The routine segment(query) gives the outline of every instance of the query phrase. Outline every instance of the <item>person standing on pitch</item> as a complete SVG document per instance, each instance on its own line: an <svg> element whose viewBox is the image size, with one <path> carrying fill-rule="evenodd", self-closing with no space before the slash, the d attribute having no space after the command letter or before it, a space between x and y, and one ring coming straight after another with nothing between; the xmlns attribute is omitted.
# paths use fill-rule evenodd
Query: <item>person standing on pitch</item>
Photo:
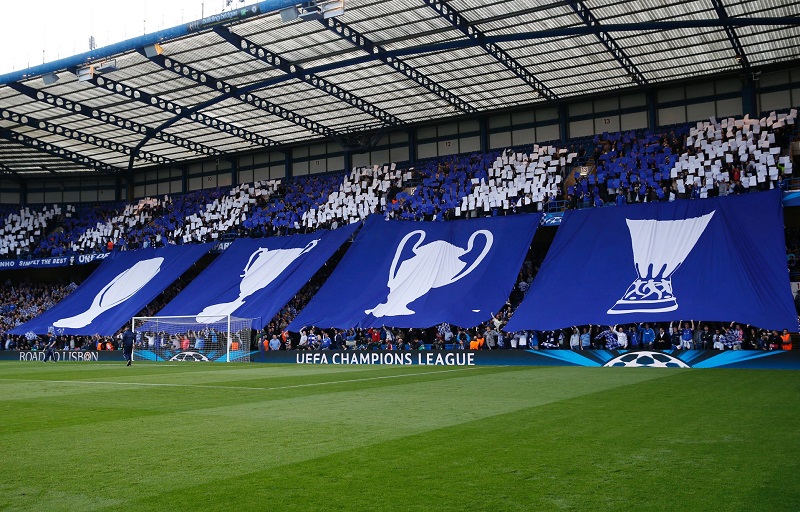
<svg viewBox="0 0 800 512"><path fill-rule="evenodd" d="M48 339L45 343L45 357L44 361L45 363L50 359L56 362L54 355L54 350L56 342L56 337L48 334Z"/></svg>
<svg viewBox="0 0 800 512"><path fill-rule="evenodd" d="M127 362L127 366L131 366L132 362L132 355L135 338L135 334L127 327L123 334L122 339L123 350L124 356Z"/></svg>

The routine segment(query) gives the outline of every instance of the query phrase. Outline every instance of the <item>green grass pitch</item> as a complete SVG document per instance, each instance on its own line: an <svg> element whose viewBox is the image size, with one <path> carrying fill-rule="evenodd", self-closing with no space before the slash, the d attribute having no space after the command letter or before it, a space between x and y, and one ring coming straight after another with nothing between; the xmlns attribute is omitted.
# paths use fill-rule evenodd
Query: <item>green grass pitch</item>
<svg viewBox="0 0 800 512"><path fill-rule="evenodd" d="M327 510L348 511L399 510L431 511L502 510L618 510L787 511L800 509L800 446L798 413L800 374L789 371L704 370L607 368L310 366L245 364L122 364L1 362L0 371L0 510L31 511L81 510Z"/></svg>

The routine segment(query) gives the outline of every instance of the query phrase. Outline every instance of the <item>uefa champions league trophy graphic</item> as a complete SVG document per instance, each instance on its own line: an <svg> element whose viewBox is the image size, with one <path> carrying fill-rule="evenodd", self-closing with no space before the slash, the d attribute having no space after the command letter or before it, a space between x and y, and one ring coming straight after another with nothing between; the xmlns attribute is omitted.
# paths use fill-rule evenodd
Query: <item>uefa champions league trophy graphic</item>
<svg viewBox="0 0 800 512"><path fill-rule="evenodd" d="M223 320L225 316L231 314L246 302L246 298L269 285L277 277L293 262L300 256L312 250L318 244L319 238L308 243L305 247L288 249L274 249L260 248L252 253L244 269L239 287L239 295L234 301L210 305L206 307L196 316L196 321L200 323L213 323Z"/></svg>
<svg viewBox="0 0 800 512"><path fill-rule="evenodd" d="M471 273L485 258L493 243L493 234L487 230L476 230L468 240L467 248L463 249L442 240L434 241L422 246L426 233L420 229L409 233L403 238L398 246L390 268L387 285L390 290L386 301L364 312L377 317L409 315L416 313L408 308L408 304L428 293L431 289L450 285ZM477 235L482 235L486 240L483 250L469 267L460 258L472 251ZM414 236L420 236L412 248L414 256L402 262L398 269L398 261L407 242Z"/></svg>
<svg viewBox="0 0 800 512"><path fill-rule="evenodd" d="M164 260L163 256L140 261L119 274L101 289L95 297L88 310L75 316L62 319L54 322L53 326L59 328L81 328L90 324L101 314L127 300L134 295L157 275Z"/></svg>
<svg viewBox="0 0 800 512"><path fill-rule="evenodd" d="M634 260L637 277L624 294L607 312L607 314L622 314L640 312L653 313L674 311L678 308L677 300L673 292L671 278L692 250L714 215L715 210L705 215L693 218L677 220L636 220L626 219L631 238Z"/></svg>

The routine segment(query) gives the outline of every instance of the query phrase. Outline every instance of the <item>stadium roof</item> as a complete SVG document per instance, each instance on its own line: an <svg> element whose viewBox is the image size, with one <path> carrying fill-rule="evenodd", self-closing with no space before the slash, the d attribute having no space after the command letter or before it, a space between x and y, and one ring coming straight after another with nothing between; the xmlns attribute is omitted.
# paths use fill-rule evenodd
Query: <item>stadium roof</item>
<svg viewBox="0 0 800 512"><path fill-rule="evenodd" d="M594 0L550 1L464 0L346 0L345 13L325 19L321 14L337 7L335 0L319 0L316 6L289 0L269 0L26 70L0 76L0 173L18 175L109 173L188 161L211 155L231 154L325 138L349 145L354 133L561 100L604 91L633 88L792 61L800 58L800 9L795 0ZM300 18L283 22L279 10L298 5Z"/></svg>

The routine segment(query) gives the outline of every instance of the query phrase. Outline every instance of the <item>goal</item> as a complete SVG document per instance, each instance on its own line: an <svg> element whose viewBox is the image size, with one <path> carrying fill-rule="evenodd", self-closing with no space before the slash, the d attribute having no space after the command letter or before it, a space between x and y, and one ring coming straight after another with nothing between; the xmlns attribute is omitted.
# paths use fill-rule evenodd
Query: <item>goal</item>
<svg viewBox="0 0 800 512"><path fill-rule="evenodd" d="M233 317L229 315L195 316L175 316L133 317L132 322L132 330L136 336L134 354L134 361L208 361L231 362L250 362L252 319Z"/></svg>

